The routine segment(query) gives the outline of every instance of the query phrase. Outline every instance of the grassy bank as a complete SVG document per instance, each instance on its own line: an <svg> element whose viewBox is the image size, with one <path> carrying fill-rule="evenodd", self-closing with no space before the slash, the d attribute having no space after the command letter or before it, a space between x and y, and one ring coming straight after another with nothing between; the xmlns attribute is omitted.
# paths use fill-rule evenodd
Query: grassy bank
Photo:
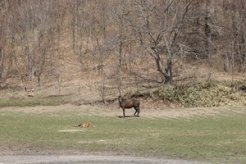
<svg viewBox="0 0 246 164"><path fill-rule="evenodd" d="M20 107L29 106L35 106L39 105L48 106L54 106L64 104L69 102L70 100L69 96L65 96L61 95L62 96L43 96L27 97L23 97L11 98L13 97L5 98L1 98L0 101L0 107L16 106Z"/></svg>
<svg viewBox="0 0 246 164"><path fill-rule="evenodd" d="M73 150L83 152L105 152L121 154L137 155L179 158L201 160L224 161L224 160L240 162L246 162L246 115L238 114L231 116L220 116L212 118L186 119L161 119L139 118L129 118L123 119L115 117L102 117L82 115L77 115L73 113L56 113L52 115L43 113L41 114L32 114L13 112L0 112L0 147L12 150L23 152L27 150L31 152L50 150ZM85 129L72 126L84 121L91 121L94 126L93 128Z"/></svg>
<svg viewBox="0 0 246 164"><path fill-rule="evenodd" d="M240 86L246 86L246 81L241 81L235 82L234 87L231 87L231 82L225 82L213 81L209 83L207 82L183 84L170 86L166 85L163 86L143 87L136 90L136 88L131 90L127 92L125 96L130 97L139 97L145 99L156 100L165 104L174 104L175 106L190 107L206 107L227 106L231 106L246 105L246 93L244 90L240 90ZM88 103L95 104L102 103L101 99L85 98L89 100L82 99L84 98L79 99L81 95L75 95L71 94L63 95L46 95L46 93L41 94L37 93L33 96L21 95L18 96L18 91L15 96L12 92L11 96L1 96L0 101L0 107L15 106L21 107L28 106L35 106L39 105L46 106L53 106L65 104L69 103L74 104L84 104ZM111 103L118 99L116 94L112 97L105 100L110 103Z"/></svg>

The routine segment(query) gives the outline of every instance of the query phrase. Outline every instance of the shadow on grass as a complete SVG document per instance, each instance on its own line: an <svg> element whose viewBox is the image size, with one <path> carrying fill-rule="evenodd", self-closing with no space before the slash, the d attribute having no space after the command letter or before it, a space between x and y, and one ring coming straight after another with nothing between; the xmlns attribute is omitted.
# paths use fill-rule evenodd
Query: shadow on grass
<svg viewBox="0 0 246 164"><path fill-rule="evenodd" d="M126 117L122 116L116 116L119 118L123 118L121 119L128 118L139 118L139 116L124 116Z"/></svg>

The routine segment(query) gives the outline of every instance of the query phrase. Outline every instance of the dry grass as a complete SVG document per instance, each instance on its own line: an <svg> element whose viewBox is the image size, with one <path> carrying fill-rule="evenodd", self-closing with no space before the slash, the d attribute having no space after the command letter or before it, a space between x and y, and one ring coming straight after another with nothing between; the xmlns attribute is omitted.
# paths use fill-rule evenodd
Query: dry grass
<svg viewBox="0 0 246 164"><path fill-rule="evenodd" d="M176 119L183 118L187 119L204 118L218 116L228 116L236 114L245 114L246 110L243 106L233 107L229 106L225 107L201 108L170 108L161 106L157 107L152 106L148 103L144 103L141 107L141 112L140 114L141 118L163 118ZM122 111L116 102L108 106L96 105L83 105L77 106L66 104L68 105L50 106L45 106L19 107L3 107L0 111L5 112L19 112L29 114L47 114L58 115L62 113L73 113L79 115L85 114L91 116L114 117L122 116ZM133 115L135 109L126 109L126 115L131 116Z"/></svg>

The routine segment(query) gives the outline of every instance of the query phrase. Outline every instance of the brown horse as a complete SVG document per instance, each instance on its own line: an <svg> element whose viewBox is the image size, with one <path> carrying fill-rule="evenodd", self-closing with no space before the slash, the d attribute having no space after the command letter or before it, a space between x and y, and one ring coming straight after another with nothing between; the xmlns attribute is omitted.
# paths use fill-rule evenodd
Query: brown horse
<svg viewBox="0 0 246 164"><path fill-rule="evenodd" d="M136 109L135 110L134 116L139 117L140 109L140 101L134 98L131 98L127 99L120 96L118 98L119 102L119 106L122 108L123 112L123 117L125 117L125 109L132 108Z"/></svg>

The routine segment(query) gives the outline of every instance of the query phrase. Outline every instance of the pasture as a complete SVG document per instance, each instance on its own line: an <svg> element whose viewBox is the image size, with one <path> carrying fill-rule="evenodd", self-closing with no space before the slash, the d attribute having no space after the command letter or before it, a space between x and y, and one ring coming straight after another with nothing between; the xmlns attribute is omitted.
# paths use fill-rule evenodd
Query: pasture
<svg viewBox="0 0 246 164"><path fill-rule="evenodd" d="M84 106L61 105L56 107L12 107L0 109L0 144L1 154L36 154L63 153L74 154L78 153L103 154L131 155L136 156L163 157L214 162L227 162L246 163L246 107L209 108L197 109L191 109L149 110L151 111L143 110L140 118L133 117L123 118L117 117L122 114L122 110L105 109L88 105ZM93 127L89 128L73 127L80 123L89 121L92 123ZM133 111L127 111L127 115L132 114Z"/></svg>

